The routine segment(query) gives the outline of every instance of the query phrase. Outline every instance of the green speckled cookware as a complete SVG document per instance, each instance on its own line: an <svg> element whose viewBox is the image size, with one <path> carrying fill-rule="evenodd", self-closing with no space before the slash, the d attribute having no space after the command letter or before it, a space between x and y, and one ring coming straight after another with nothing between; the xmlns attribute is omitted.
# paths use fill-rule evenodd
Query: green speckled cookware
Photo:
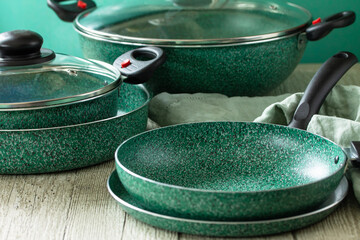
<svg viewBox="0 0 360 240"><path fill-rule="evenodd" d="M331 193L327 200L319 206L311 211L299 215L295 215L285 218L267 220L251 221L214 221L196 220L184 218L180 218L175 216L163 215L144 209L125 189L118 177L116 172L113 172L108 180L107 186L109 191L112 196L128 214L141 221L156 227L172 231L198 235L202 235L222 237L244 237L277 234L302 228L322 220L335 210L337 206L346 196L348 189L348 182L344 177L333 193Z"/></svg>
<svg viewBox="0 0 360 240"><path fill-rule="evenodd" d="M346 156L340 147L330 141L301 130L268 124L237 122L210 122L178 125L146 132L131 138L120 145L116 153L116 168L122 183L129 193L147 209L162 214L202 220L257 220L297 215L315 208L324 201L337 186L345 171Z"/></svg>
<svg viewBox="0 0 360 240"><path fill-rule="evenodd" d="M57 53L47 49L41 48L43 38L37 33L25 30L17 30L13 31L0 33L0 129L26 129L45 128L71 125L91 122L116 116L118 109L118 98L121 97L119 87L123 81L135 84L145 82L151 75L152 71L164 61L163 51L158 48L140 48L123 54L114 61L113 65L95 60L88 60ZM139 60L134 57L151 55L151 59L146 61Z"/></svg>
<svg viewBox="0 0 360 240"><path fill-rule="evenodd" d="M56 11L60 18L67 21L71 21L76 17L74 23L76 31L80 33L80 39L83 52L86 57L112 63L119 53L130 50L138 46L162 46L169 59L146 85L155 94L164 91L174 93L187 92L191 93L200 92L213 92L225 94L229 96L238 95L263 95L277 86L290 75L302 57L308 40L317 40L328 34L333 28L344 27L354 22L356 15L352 12L343 12L325 19L320 23L312 24L312 16L307 10L294 4L282 1L250 0L189 1L179 0L168 1L158 0L148 1L122 2L115 6L105 6L89 9L95 6L91 1L87 0L89 7L85 12L76 16L77 12L83 11L74 4L72 10L74 14L68 16L62 11L58 0L48 0L48 5Z"/></svg>
<svg viewBox="0 0 360 240"><path fill-rule="evenodd" d="M119 101L117 115L111 118L101 120L87 123L63 127L39 129L9 130L0 130L0 174L25 174L55 172L89 166L113 159L115 150L120 143L126 139L145 130L146 129L148 108L149 95L142 85L132 85L124 83L120 89L122 97Z"/></svg>
<svg viewBox="0 0 360 240"><path fill-rule="evenodd" d="M132 137L120 145L115 154L117 171L120 179L127 191L147 209L162 214L200 220L260 220L291 216L310 211L326 200L338 185L344 173L347 158L341 147L330 141L321 137L297 128L305 128L313 115L317 113L330 90L347 70L357 62L356 56L347 52L341 52L331 57L317 72L306 89L289 127L268 124L239 122L208 122L177 125L149 131Z"/></svg>

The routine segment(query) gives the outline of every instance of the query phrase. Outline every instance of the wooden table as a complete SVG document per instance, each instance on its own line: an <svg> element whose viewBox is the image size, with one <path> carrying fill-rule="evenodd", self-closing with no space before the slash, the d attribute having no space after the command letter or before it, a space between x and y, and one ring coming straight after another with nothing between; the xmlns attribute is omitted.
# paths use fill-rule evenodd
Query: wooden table
<svg viewBox="0 0 360 240"><path fill-rule="evenodd" d="M114 169L114 162L110 161L99 165L77 170L51 174L31 175L0 175L0 239L32 239L36 240L47 239L102 239L157 239L169 240L221 239L219 238L208 238L167 231L146 225L126 214L112 198L107 191L106 186L107 178ZM321 240L338 239L360 239L360 206L356 201L351 190L347 197L335 212L321 222L297 231L277 235L255 238L251 239L277 239L286 240L317 239ZM309 79L320 65L300 65L295 72L285 84L289 84L298 77ZM353 83L360 80L360 65L356 65L344 79L343 84Z"/></svg>

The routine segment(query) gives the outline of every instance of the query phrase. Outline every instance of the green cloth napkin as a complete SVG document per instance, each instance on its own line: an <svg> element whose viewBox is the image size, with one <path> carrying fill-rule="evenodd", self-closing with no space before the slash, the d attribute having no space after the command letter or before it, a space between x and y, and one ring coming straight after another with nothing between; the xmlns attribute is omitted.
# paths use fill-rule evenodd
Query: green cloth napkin
<svg viewBox="0 0 360 240"><path fill-rule="evenodd" d="M339 85L334 87L334 88L325 101L318 114L313 116L307 128L307 131L316 134L323 136L346 148L350 146L350 141L360 141L360 97L360 87L356 86L345 86ZM253 121L257 122L272 123L276 124L287 125L290 121L299 102L303 94L301 93L297 93L292 95L280 102L271 105L265 109L261 116L260 116ZM347 174L352 182L355 196L360 204L360 169L350 167Z"/></svg>
<svg viewBox="0 0 360 240"><path fill-rule="evenodd" d="M262 113L270 104L284 100L287 97L291 94L286 94L278 96L260 97L229 97L219 94L205 94L201 93L189 94L178 94L160 93L152 99L149 105L149 117L160 126L165 126L182 123L213 121L252 121Z"/></svg>
<svg viewBox="0 0 360 240"><path fill-rule="evenodd" d="M160 126L164 126L183 123L210 121L251 121L287 125L290 121L303 93L286 94L275 96L251 97L229 97L219 94L205 94L201 93L191 94L178 94L160 93L151 100L149 107L149 117ZM351 85L350 86L336 85L325 101L318 114L313 117L308 126L307 131L323 136L331 140L344 147L349 147L350 141L360 141L360 98L355 96L360 96L360 87ZM355 195L360 203L360 170L352 168L347 172L353 183Z"/></svg>

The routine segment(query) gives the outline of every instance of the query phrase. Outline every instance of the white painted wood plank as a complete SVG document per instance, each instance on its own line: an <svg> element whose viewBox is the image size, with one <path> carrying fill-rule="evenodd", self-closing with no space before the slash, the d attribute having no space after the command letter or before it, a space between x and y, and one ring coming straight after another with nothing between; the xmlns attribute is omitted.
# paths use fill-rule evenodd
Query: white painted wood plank
<svg viewBox="0 0 360 240"><path fill-rule="evenodd" d="M123 238L121 239L128 240L156 240L160 239L165 240L177 240L178 238L178 233L160 229L141 222L128 215L127 215L124 229Z"/></svg>
<svg viewBox="0 0 360 240"><path fill-rule="evenodd" d="M121 239L125 219L125 214L107 191L106 184L108 178L114 167L113 160L111 162L90 168L87 168L76 172L75 177L74 191L71 197L71 203L69 207L66 225L66 230L64 235L64 239Z"/></svg>
<svg viewBox="0 0 360 240"><path fill-rule="evenodd" d="M356 201L351 190L350 193L344 201L338 208L338 209L325 219L322 221L307 228L293 232L297 240L317 239L318 240L336 240L340 239L353 240L360 240L360 206Z"/></svg>
<svg viewBox="0 0 360 240"><path fill-rule="evenodd" d="M66 226L66 219L73 187L73 179L67 174L63 175L48 175L26 176L0 176L1 193L2 197L7 197L9 201L2 201L1 208L0 229L0 239L43 239L47 236L52 236L52 239L62 239Z"/></svg>
<svg viewBox="0 0 360 240"><path fill-rule="evenodd" d="M180 236L180 240L226 240L230 239L233 240L294 240L294 239L291 233L284 233L286 234L281 234L277 235L260 237L253 237L245 238L247 237L240 238L242 237L236 238L223 238L205 237L192 235L182 234Z"/></svg>

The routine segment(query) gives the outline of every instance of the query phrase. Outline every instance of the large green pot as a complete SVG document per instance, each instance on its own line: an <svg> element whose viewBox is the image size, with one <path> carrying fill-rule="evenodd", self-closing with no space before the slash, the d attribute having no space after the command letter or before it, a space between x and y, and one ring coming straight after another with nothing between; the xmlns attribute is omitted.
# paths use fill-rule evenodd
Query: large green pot
<svg viewBox="0 0 360 240"><path fill-rule="evenodd" d="M287 78L297 65L302 57L308 40L317 40L325 36L334 28L347 26L354 21L356 15L352 12L343 12L326 19L322 23L312 24L312 16L306 9L293 4L281 1L248 0L192 1L181 0L173 1L141 1L122 3L115 6L109 6L90 9L76 16L78 7L74 7L72 17L67 18L59 9L58 0L48 0L49 5L58 12L59 16L65 20L70 21L76 17L74 23L76 31L79 32L81 45L84 54L87 58L98 59L107 62L112 62L116 57L118 53L130 50L138 46L159 46L164 49L169 60L155 74L154 78L146 85L155 94L164 91L174 93L214 92L229 95L262 95L274 88ZM89 7L94 6L90 0Z"/></svg>
<svg viewBox="0 0 360 240"><path fill-rule="evenodd" d="M28 174L54 172L79 168L89 166L113 159L115 150L121 142L134 135L145 131L147 123L148 103L150 98L148 93L142 85L132 85L124 83L120 89L122 96L118 101L118 107L116 116L110 118L82 124L60 127L37 129L7 130L0 130L0 174Z"/></svg>

